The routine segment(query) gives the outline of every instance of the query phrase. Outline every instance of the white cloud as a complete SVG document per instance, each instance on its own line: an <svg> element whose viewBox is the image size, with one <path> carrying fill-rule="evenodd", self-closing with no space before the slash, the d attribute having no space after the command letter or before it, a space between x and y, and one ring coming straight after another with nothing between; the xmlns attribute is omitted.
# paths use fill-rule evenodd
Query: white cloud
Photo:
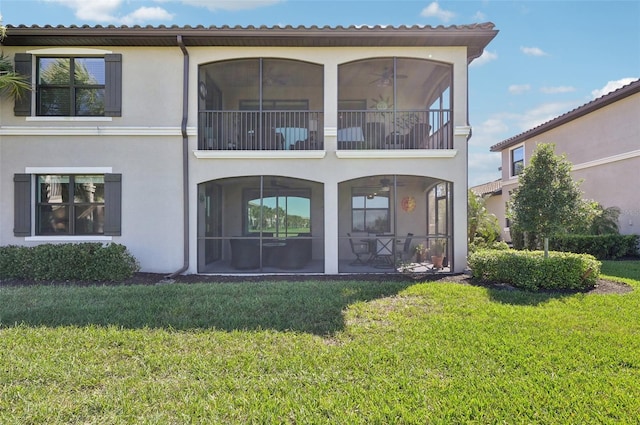
<svg viewBox="0 0 640 425"><path fill-rule="evenodd" d="M501 175L499 168L501 165L501 153L497 152L469 152L468 166L469 180L468 182L469 186L474 186L497 180Z"/></svg>
<svg viewBox="0 0 640 425"><path fill-rule="evenodd" d="M632 82L637 80L637 78L624 78L619 80L613 81L609 81L603 88L594 90L591 93L594 99L603 96L624 86Z"/></svg>
<svg viewBox="0 0 640 425"><path fill-rule="evenodd" d="M470 147L481 149L483 151L488 151L491 146L497 143L504 138L508 137L509 126L507 124L504 116L495 115L478 125L473 125L472 136L468 143Z"/></svg>
<svg viewBox="0 0 640 425"><path fill-rule="evenodd" d="M569 93L577 90L574 87L570 86L557 86L555 87L543 87L539 90L543 93L548 94Z"/></svg>
<svg viewBox="0 0 640 425"><path fill-rule="evenodd" d="M475 14L472 18L473 21L478 22L482 22L486 20L486 16L483 12L479 11L475 13Z"/></svg>
<svg viewBox="0 0 640 425"><path fill-rule="evenodd" d="M420 15L424 17L434 17L446 23L453 19L455 17L455 13L441 9L438 2L431 2L427 7L422 10Z"/></svg>
<svg viewBox="0 0 640 425"><path fill-rule="evenodd" d="M519 85L511 85L508 87L508 91L512 94L516 94L516 95L525 93L526 92L530 91L531 87L529 84L523 84Z"/></svg>
<svg viewBox="0 0 640 425"><path fill-rule="evenodd" d="M548 54L545 52L541 49L537 47L520 47L520 49L525 55L532 56L545 56Z"/></svg>
<svg viewBox="0 0 640 425"><path fill-rule="evenodd" d="M206 8L211 11L220 11L218 10L230 11L247 10L256 9L262 7L271 6L282 2L285 0L181 0L182 3L187 5Z"/></svg>
<svg viewBox="0 0 640 425"><path fill-rule="evenodd" d="M114 13L122 4L122 0L94 0L90 1L84 0L46 0L50 2L58 3L75 11L75 15L76 17L85 21L106 22L115 22L116 20Z"/></svg>
<svg viewBox="0 0 640 425"><path fill-rule="evenodd" d="M151 21L165 21L173 19L173 15L168 12L164 9L159 7L142 7L127 15L121 15L117 12L123 6L124 0L45 0L47 1L60 4L73 10L76 17L86 22L95 22L113 24L122 24L126 25L139 24Z"/></svg>
<svg viewBox="0 0 640 425"><path fill-rule="evenodd" d="M527 131L568 112L581 105L581 101L573 101L569 102L551 102L542 104L537 107L527 111L524 114L514 117L521 131Z"/></svg>
<svg viewBox="0 0 640 425"><path fill-rule="evenodd" d="M125 25L129 25L146 22L153 21L169 21L173 18L173 14L169 13L165 9L158 7L141 7L132 13L121 18L121 23Z"/></svg>
<svg viewBox="0 0 640 425"><path fill-rule="evenodd" d="M484 50L481 56L472 61L469 67L476 67L484 65L497 59L498 57L497 53L491 52L487 50Z"/></svg>

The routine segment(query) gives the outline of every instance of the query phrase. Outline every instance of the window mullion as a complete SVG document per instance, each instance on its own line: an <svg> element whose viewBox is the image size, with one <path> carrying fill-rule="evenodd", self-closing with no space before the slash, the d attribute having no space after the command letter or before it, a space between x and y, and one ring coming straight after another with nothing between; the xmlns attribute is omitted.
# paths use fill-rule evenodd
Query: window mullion
<svg viewBox="0 0 640 425"><path fill-rule="evenodd" d="M75 228L75 176L70 174L69 179L69 235L76 235Z"/></svg>
<svg viewBox="0 0 640 425"><path fill-rule="evenodd" d="M76 116L76 98L75 75L75 59L73 56L70 60L70 78L69 82L70 94L70 107L69 114L72 116Z"/></svg>

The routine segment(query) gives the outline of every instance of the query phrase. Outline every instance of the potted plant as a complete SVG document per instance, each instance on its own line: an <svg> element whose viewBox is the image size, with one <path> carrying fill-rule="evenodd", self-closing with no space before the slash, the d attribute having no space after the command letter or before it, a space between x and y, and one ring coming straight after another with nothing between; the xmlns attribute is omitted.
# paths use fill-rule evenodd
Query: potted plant
<svg viewBox="0 0 640 425"><path fill-rule="evenodd" d="M427 250L426 246L422 243L418 244L414 247L416 261L417 263L421 263L425 261L426 259L426 254Z"/></svg>
<svg viewBox="0 0 640 425"><path fill-rule="evenodd" d="M446 241L445 239L436 239L430 242L430 246L431 260L434 268L439 269L443 268L443 264Z"/></svg>

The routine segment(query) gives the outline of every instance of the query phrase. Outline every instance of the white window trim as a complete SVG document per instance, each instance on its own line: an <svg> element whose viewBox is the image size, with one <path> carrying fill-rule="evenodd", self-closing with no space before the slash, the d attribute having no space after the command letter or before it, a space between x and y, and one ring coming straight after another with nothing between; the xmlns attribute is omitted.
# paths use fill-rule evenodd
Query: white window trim
<svg viewBox="0 0 640 425"><path fill-rule="evenodd" d="M512 179L517 179L519 175L520 174L514 174L512 155L513 151L517 149L522 148L523 150L523 169L526 165L526 157L525 152L526 152L524 143L509 148L508 156L509 172L509 178Z"/></svg>
<svg viewBox="0 0 640 425"><path fill-rule="evenodd" d="M25 167L25 174L32 174L32 182L35 175L42 174L103 174L112 173L112 167ZM113 236L91 235L68 235L60 236L38 235L24 236L24 241L39 242L108 242L113 240ZM36 202L33 202L31 212L31 224L32 232L35 232L36 216Z"/></svg>
<svg viewBox="0 0 640 425"><path fill-rule="evenodd" d="M113 117L87 116L29 116L25 117L27 122L113 122Z"/></svg>
<svg viewBox="0 0 640 425"><path fill-rule="evenodd" d="M114 240L112 236L101 236L81 235L75 236L71 235L59 236L32 236L24 237L24 241L41 242L106 242Z"/></svg>
<svg viewBox="0 0 640 425"><path fill-rule="evenodd" d="M33 88L37 86L37 57L50 56L102 56L113 53L111 50L87 48L45 48L43 49L37 49L27 50L26 53L33 55L31 67L32 71L31 83ZM30 94L32 107L31 116L25 117L26 121L39 122L71 122L75 121L82 122L112 122L112 117L108 117L92 116L88 117L68 116L38 116L35 111L36 107L36 95L35 90L31 90Z"/></svg>
<svg viewBox="0 0 640 425"><path fill-rule="evenodd" d="M113 172L111 167L25 167L25 173L28 174L96 174L109 174Z"/></svg>
<svg viewBox="0 0 640 425"><path fill-rule="evenodd" d="M26 53L38 56L46 56L61 55L65 56L100 55L110 54L113 52L109 50L100 49L84 48L59 48L50 48L27 50Z"/></svg>

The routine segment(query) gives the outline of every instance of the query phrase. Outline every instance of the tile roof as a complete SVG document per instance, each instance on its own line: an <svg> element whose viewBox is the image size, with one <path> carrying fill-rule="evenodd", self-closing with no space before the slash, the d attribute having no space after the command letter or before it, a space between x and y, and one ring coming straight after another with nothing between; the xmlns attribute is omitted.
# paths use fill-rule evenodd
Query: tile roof
<svg viewBox="0 0 640 425"><path fill-rule="evenodd" d="M491 152L498 152L540 134L548 131L573 120L581 117L615 102L637 93L640 92L640 79L624 86L614 91L600 97L592 101L531 129L510 138L504 140L490 147Z"/></svg>
<svg viewBox="0 0 640 425"><path fill-rule="evenodd" d="M312 26L258 26L208 26L157 26L55 26L47 25L43 26L7 25L7 35L2 44L6 46L54 46L58 47L99 45L110 46L177 46L176 38L181 36L185 46L283 46L300 47L421 46L468 46L468 61L480 56L487 45L498 33L491 22L465 25L439 26L348 26L324 27Z"/></svg>
<svg viewBox="0 0 640 425"><path fill-rule="evenodd" d="M475 186L470 188L472 192L479 196L492 195L496 195L502 193L502 180L500 179L494 181Z"/></svg>

